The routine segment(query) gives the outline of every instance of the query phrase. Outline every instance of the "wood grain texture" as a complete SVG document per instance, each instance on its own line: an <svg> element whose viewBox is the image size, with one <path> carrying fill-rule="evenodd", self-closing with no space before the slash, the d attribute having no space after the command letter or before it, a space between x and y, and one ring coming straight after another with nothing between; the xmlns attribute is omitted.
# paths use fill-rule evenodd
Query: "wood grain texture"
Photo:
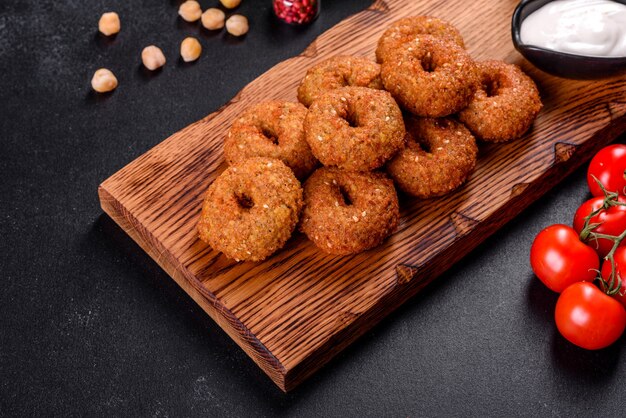
<svg viewBox="0 0 626 418"><path fill-rule="evenodd" d="M301 55L282 62L245 87L237 96L216 112L178 132L107 179L98 189L103 208L145 251L149 253L283 390L290 390L467 253L586 160L597 150L626 130L626 76L593 82L559 79L536 70L514 51L510 38L510 18L517 1L478 0L470 5L462 1L378 1L366 10L343 21L317 39ZM296 100L296 89L308 66L339 53L374 57L375 43L387 24L401 17L427 13L450 21L459 28L474 59L499 59L518 64L537 81L545 106L531 130L523 139L505 145L481 145L477 167L466 185L449 196L425 201L402 198L399 230L381 246L365 253L348 257L326 256L302 235L296 234L282 251L262 263L236 263L215 252L199 240L195 229L206 187L224 170L222 139L235 117L251 104L270 99Z"/></svg>

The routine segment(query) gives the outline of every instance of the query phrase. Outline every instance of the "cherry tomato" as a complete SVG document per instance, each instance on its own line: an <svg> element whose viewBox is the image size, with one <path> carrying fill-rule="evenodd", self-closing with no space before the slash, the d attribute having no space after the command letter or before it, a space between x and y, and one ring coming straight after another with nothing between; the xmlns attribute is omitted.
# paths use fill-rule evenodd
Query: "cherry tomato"
<svg viewBox="0 0 626 418"><path fill-rule="evenodd" d="M580 282L573 284L563 291L557 301L555 313L556 324L559 331L568 341L580 347L590 350L594 350L604 348L614 343L622 334L626 326L626 309L618 302L604 293L590 282Z"/></svg>
<svg viewBox="0 0 626 418"><path fill-rule="evenodd" d="M602 211L591 219L590 223L603 223L597 227L593 231L598 233L616 236L620 235L626 228L626 206L613 206L606 210ZM585 217L602 206L604 197L594 197L581 205L575 214L573 227L579 235L583 228ZM613 241L605 239L592 240L592 239L587 241L587 245L595 249L601 259L606 256L613 246ZM617 197L619 202L626 203L626 197L621 196ZM622 245L626 245L626 241L622 241Z"/></svg>
<svg viewBox="0 0 626 418"><path fill-rule="evenodd" d="M612 295L613 297L626 307L626 247L619 247L614 254L614 259L616 267L616 271L622 281L621 288L619 294ZM602 276L605 281L610 282L610 278L612 267L610 261L604 261L602 266L601 273ZM617 281L617 278L614 279Z"/></svg>
<svg viewBox="0 0 626 418"><path fill-rule="evenodd" d="M536 237L532 245L530 255L531 266L535 274L547 287L556 292L560 293L573 283L584 281L591 281L595 278L596 272L599 268L599 259L597 253L590 247L581 242L578 235L574 229L566 225L556 224L543 229Z"/></svg>
<svg viewBox="0 0 626 418"><path fill-rule="evenodd" d="M620 144L614 144L601 149L592 159L587 172L587 182L592 195L597 196L603 196L604 194L592 176L595 176L609 192L616 192L623 195L626 194L626 179L625 175L626 165L626 145Z"/></svg>

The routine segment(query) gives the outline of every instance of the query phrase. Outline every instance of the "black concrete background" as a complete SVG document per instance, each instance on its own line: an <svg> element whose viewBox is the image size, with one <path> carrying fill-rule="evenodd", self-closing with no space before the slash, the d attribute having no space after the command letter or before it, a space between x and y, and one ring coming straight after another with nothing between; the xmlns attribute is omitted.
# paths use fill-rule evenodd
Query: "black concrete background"
<svg viewBox="0 0 626 418"><path fill-rule="evenodd" d="M177 1L67 0L1 0L0 13L0 416L613 416L624 416L626 377L624 337L610 349L588 353L569 344L556 333L552 315L556 297L534 278L528 264L528 251L534 235L547 224L570 221L576 207L588 197L582 170L577 172L357 342L295 391L285 396L148 256L100 211L96 190L102 180L171 134L220 107L249 82L275 64L302 51L319 33L368 5L369 1L325 1L320 19L304 30L281 26L272 19L269 0L244 0L239 11L251 19L250 33L242 40L204 31L177 18ZM90 92L89 81L96 68L112 68L121 84L111 95L99 96ZM150 75L140 67L140 50L150 42L161 46L169 63L158 74ZM205 51L196 64L182 64L178 58L178 43L188 34L199 36ZM96 35L99 14L112 9L121 15L123 30L114 40ZM201 0L204 8L217 4L217 0Z"/></svg>

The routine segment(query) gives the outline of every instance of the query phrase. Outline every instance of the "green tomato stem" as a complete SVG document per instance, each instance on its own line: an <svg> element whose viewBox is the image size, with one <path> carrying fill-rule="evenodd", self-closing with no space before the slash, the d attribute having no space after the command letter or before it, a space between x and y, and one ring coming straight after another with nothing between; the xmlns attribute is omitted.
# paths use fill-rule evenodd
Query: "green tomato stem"
<svg viewBox="0 0 626 418"><path fill-rule="evenodd" d="M586 242L591 240L606 239L614 242L611 250L603 259L611 263L611 273L609 283L599 273L597 278L601 283L602 289L607 295L611 296L620 293L622 281L617 271L614 258L615 252L626 236L626 230L617 236L593 232L603 223L591 223L591 219L603 211L615 206L626 206L626 203L620 202L618 193L607 191L601 182L594 176L592 176L605 195L602 206L595 210L585 217L585 222L580 234L581 241Z"/></svg>

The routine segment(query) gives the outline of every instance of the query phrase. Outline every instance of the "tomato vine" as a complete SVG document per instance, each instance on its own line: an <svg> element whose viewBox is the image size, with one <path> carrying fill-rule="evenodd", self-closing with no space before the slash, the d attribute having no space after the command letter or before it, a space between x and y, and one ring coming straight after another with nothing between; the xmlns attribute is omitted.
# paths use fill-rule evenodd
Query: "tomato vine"
<svg viewBox="0 0 626 418"><path fill-rule="evenodd" d="M622 242L626 237L626 229L618 236L598 233L594 231L602 223L590 223L592 219L603 211L615 206L626 206L626 203L618 201L619 193L608 191L596 177L592 176L595 181L604 194L604 200L602 205L585 217L584 225L580 235L581 241L586 242L601 239L605 239L613 242L613 246L609 252L603 259L611 264L611 273L608 281L603 278L599 271L596 279L600 284L602 289L607 295L611 296L619 294L622 284L622 279L617 270L615 260L615 252Z"/></svg>

